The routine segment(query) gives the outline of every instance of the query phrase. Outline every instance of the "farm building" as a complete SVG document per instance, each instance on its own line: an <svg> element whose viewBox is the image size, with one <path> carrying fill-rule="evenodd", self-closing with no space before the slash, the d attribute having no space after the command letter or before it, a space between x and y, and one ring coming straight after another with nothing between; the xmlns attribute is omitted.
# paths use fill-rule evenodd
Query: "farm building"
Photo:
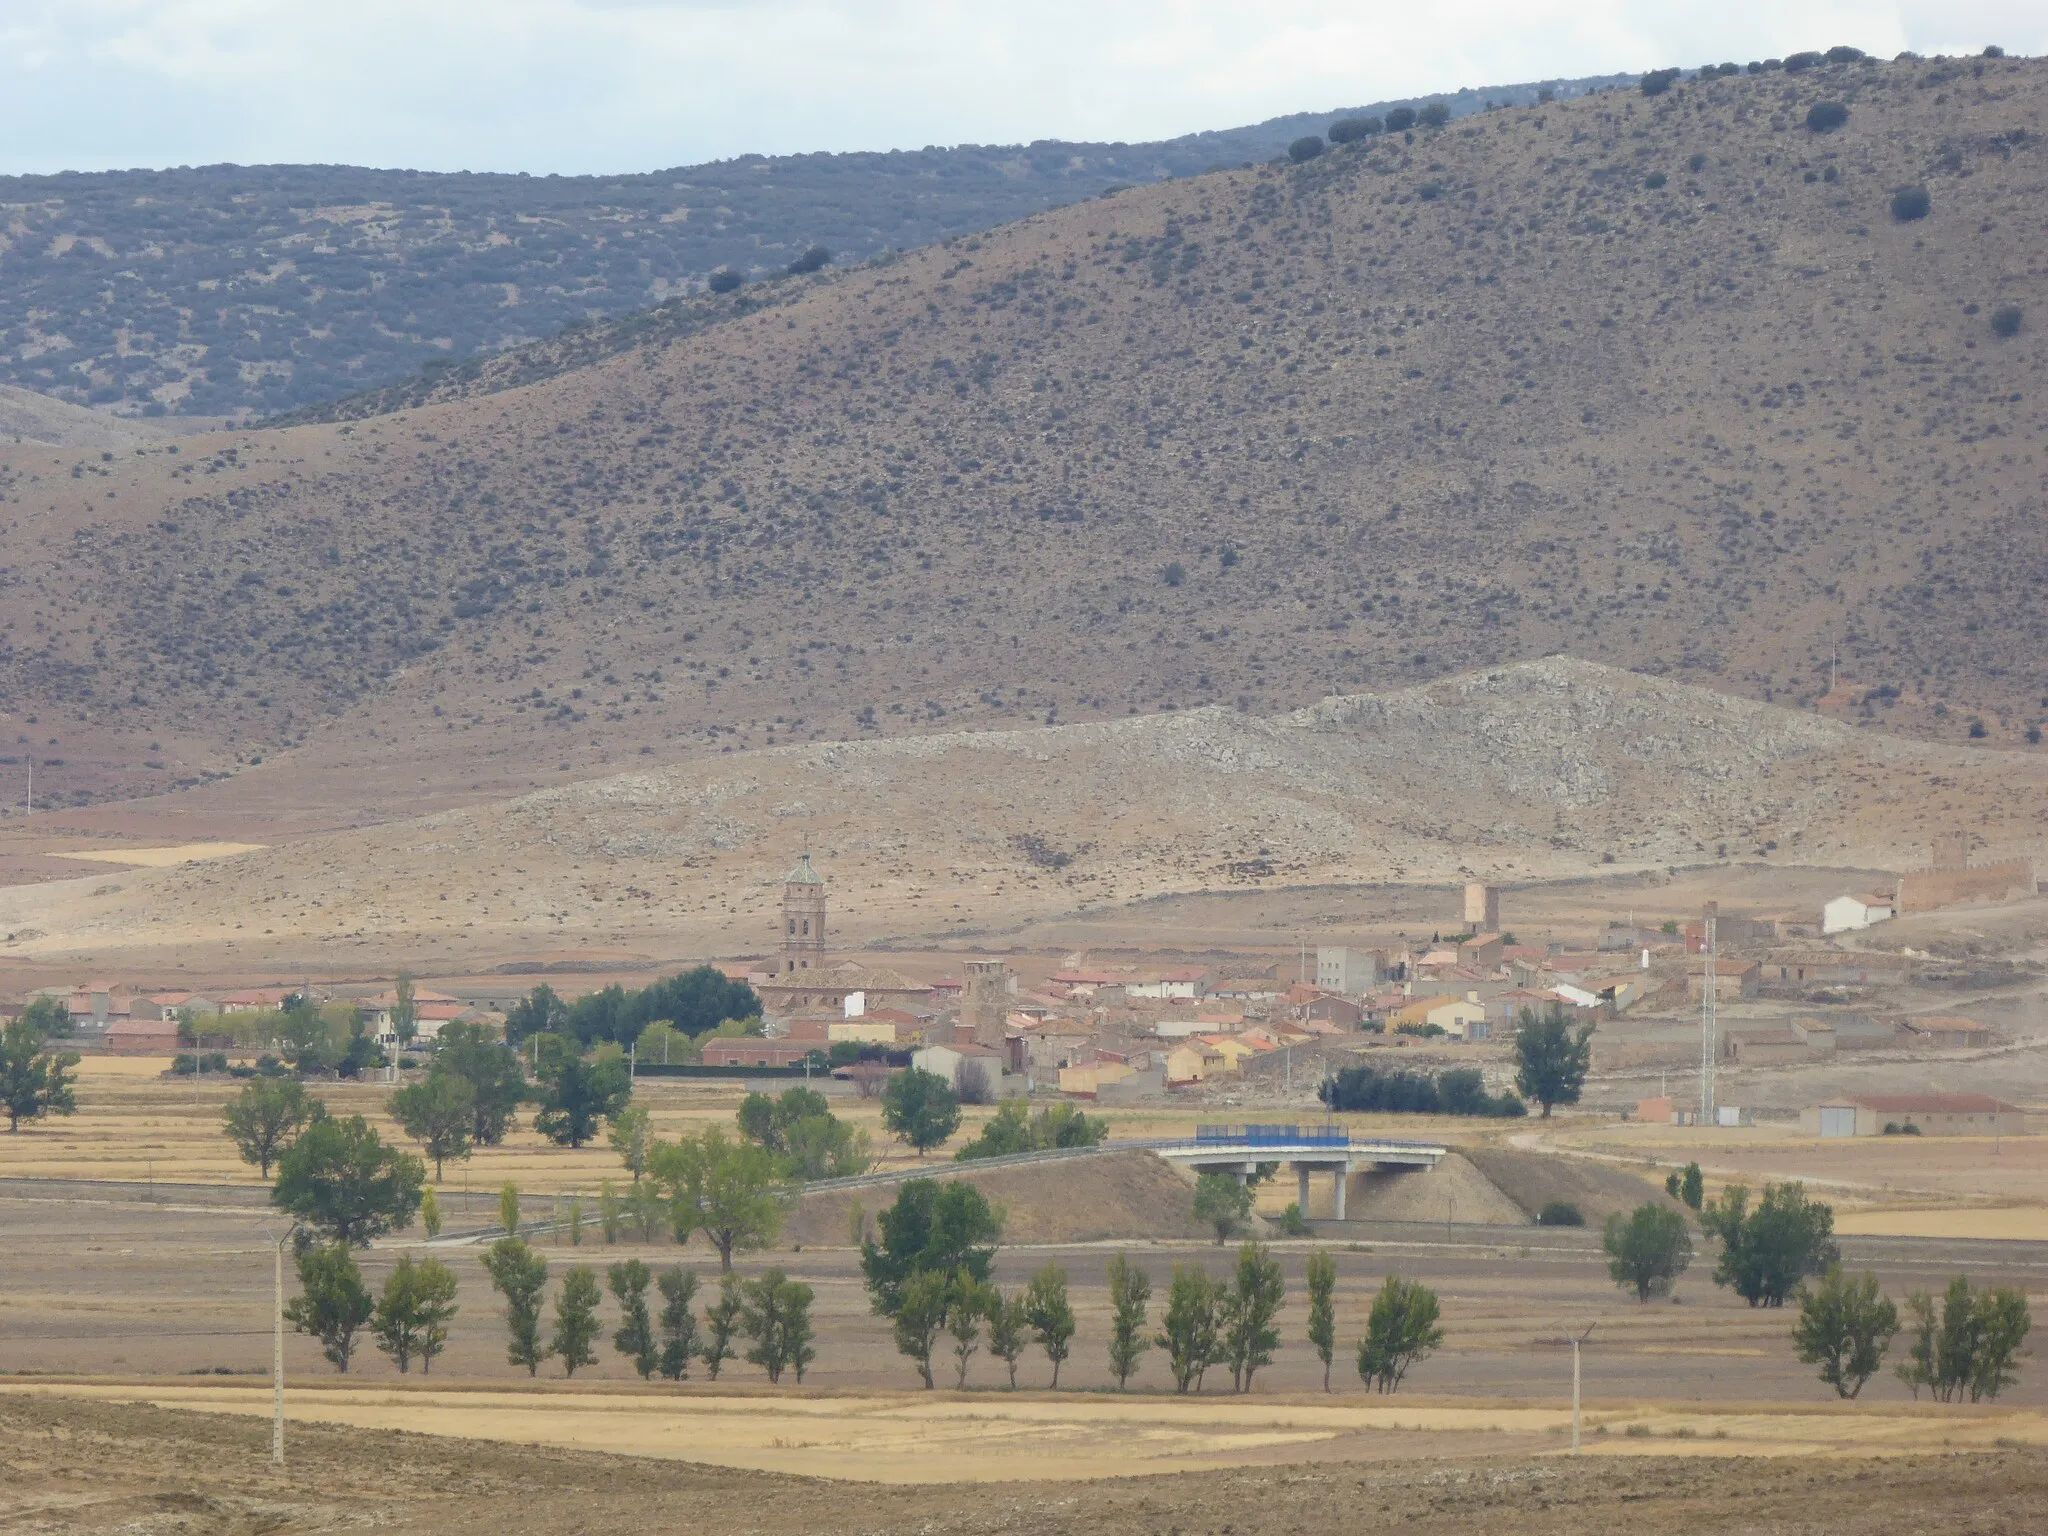
<svg viewBox="0 0 2048 1536"><path fill-rule="evenodd" d="M1826 1138L1881 1135L1891 1126L1893 1133L1932 1135L2015 1135L2025 1133L2025 1113L2017 1106L1987 1095L1871 1095L1839 1097L1801 1111L1801 1130Z"/></svg>

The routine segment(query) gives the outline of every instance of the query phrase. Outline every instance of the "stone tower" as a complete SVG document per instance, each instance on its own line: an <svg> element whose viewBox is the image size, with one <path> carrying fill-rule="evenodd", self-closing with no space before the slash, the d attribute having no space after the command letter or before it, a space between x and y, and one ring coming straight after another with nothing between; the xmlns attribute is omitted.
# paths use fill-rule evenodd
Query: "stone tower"
<svg viewBox="0 0 2048 1536"><path fill-rule="evenodd" d="M807 849L797 867L786 877L783 901L784 930L780 971L784 975L822 968L825 954L826 900L824 883L814 868Z"/></svg>
<svg viewBox="0 0 2048 1536"><path fill-rule="evenodd" d="M997 958L966 962L966 983L961 1022L974 1044L999 1049L1004 1046L1009 997L1010 973L1006 962Z"/></svg>
<svg viewBox="0 0 2048 1536"><path fill-rule="evenodd" d="M1464 890L1464 923L1467 929L1475 933L1498 933L1500 929L1500 897L1498 887L1479 883L1468 883Z"/></svg>

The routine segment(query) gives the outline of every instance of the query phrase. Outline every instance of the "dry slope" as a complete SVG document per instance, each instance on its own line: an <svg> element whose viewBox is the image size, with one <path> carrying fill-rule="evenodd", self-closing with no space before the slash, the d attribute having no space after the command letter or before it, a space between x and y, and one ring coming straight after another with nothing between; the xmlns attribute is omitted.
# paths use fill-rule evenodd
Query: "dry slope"
<svg viewBox="0 0 2048 1536"><path fill-rule="evenodd" d="M335 958L451 939L485 954L557 942L638 944L666 953L740 953L773 944L780 875L808 844L831 881L835 932L845 940L966 931L1177 891L1491 876L1530 878L1761 855L1808 864L1899 865L1918 860L1928 832L1961 821L1996 851L2040 849L2048 764L2035 755L1895 740L1785 709L1562 658L1491 669L1387 694L1342 697L1272 719L1216 707L1116 722L777 748L638 772L192 865L0 891L1 954L43 956L234 940L263 951Z"/></svg>
<svg viewBox="0 0 2048 1536"><path fill-rule="evenodd" d="M1773 700L1812 701L1839 646L1848 707L1960 736L1975 715L1993 741L2018 742L2043 709L2042 539L2048 62L1992 60L1853 65L1478 114L1434 135L1391 136L1308 162L1148 186L821 282L799 300L529 386L356 424L248 434L104 461L0 449L0 656L5 706L60 741L53 793L114 793L113 762L157 786L238 769L234 804L340 804L384 815L503 792L651 754L1231 703L1257 712L1561 650ZM1931 215L1900 223L1888 207L1902 183L1930 189ZM1820 100L1851 108L1834 134L1803 126ZM1989 323L2007 304L2024 317L2010 338Z"/></svg>

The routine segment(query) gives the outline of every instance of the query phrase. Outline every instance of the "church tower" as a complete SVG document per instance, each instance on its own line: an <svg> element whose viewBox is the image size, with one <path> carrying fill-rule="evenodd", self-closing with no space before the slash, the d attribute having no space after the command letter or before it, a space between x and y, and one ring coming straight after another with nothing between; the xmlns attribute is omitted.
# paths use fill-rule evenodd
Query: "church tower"
<svg viewBox="0 0 2048 1536"><path fill-rule="evenodd" d="M786 877L783 901L784 928L781 971L784 975L822 968L825 954L826 900L824 883L814 868L807 849L798 866Z"/></svg>

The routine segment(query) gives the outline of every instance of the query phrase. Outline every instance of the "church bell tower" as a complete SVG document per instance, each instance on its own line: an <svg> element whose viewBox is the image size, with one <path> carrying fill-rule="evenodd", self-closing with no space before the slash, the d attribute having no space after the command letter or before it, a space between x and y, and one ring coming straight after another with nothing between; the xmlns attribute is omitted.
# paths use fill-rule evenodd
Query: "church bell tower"
<svg viewBox="0 0 2048 1536"><path fill-rule="evenodd" d="M826 900L824 883L812 864L807 848L798 865L786 878L783 900L784 929L780 972L785 975L822 968L825 954Z"/></svg>

